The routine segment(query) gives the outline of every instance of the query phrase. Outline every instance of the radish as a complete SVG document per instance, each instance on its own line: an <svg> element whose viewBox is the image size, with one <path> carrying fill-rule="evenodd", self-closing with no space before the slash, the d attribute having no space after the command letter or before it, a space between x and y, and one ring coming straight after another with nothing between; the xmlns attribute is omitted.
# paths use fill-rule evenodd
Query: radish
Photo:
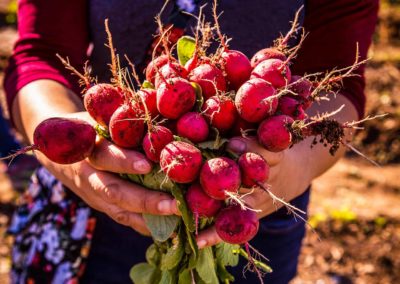
<svg viewBox="0 0 400 284"><path fill-rule="evenodd" d="M257 125L249 122L240 117L238 117L238 118L235 122L233 127L230 131L231 136L241 136L246 135L246 131L247 132L250 130L255 130L257 129Z"/></svg>
<svg viewBox="0 0 400 284"><path fill-rule="evenodd" d="M200 172L200 182L204 191L211 197L218 200L223 200L232 194L236 194L241 184L241 174L238 165L232 160L228 158L224 157L217 157L209 160L205 162Z"/></svg>
<svg viewBox="0 0 400 284"><path fill-rule="evenodd" d="M187 70L177 62L169 62L161 67L156 75L155 80L155 88L157 89L164 80L160 77L162 76L164 79L168 79L178 77L186 78L188 74Z"/></svg>
<svg viewBox="0 0 400 284"><path fill-rule="evenodd" d="M286 59L287 59L285 54L277 49L278 48L265 48L261 50L258 51L251 59L251 66L253 69L260 63L268 59L278 59L282 61L286 61Z"/></svg>
<svg viewBox="0 0 400 284"><path fill-rule="evenodd" d="M203 217L208 218L214 217L223 206L223 201L214 199L208 196L203 190L199 184L194 184L189 187L186 193L185 197L187 204L189 208L193 213L195 218L196 232L197 236L198 221L199 217Z"/></svg>
<svg viewBox="0 0 400 284"><path fill-rule="evenodd" d="M235 98L235 104L239 114L243 119L247 121L256 123L261 121L267 117L274 114L277 108L278 104L278 99L273 97L276 93L275 88L268 82L262 79L257 78L253 78L248 81L242 85L239 89Z"/></svg>
<svg viewBox="0 0 400 284"><path fill-rule="evenodd" d="M200 150L194 146L188 143L180 141L175 141L166 145L161 152L160 159L160 164L161 168L168 177L172 180L179 183L190 183L194 181L198 176L201 167L202 161L202 156Z"/></svg>
<svg viewBox="0 0 400 284"><path fill-rule="evenodd" d="M308 109L311 105L312 103L311 96L313 88L313 84L307 79L297 75L293 75L291 80L291 84L289 88L291 90L296 93L299 97L296 96L295 98L301 101L304 110Z"/></svg>
<svg viewBox="0 0 400 284"><path fill-rule="evenodd" d="M189 75L189 80L199 84L201 87L204 98L207 99L221 92L226 91L226 82L222 71L213 65L206 63L207 64L202 64L192 70Z"/></svg>
<svg viewBox="0 0 400 284"><path fill-rule="evenodd" d="M267 59L258 64L254 69L251 74L251 78L260 78L265 80L269 82L276 88L281 88L286 86L290 82L291 78L291 72L289 68L285 62L281 60L277 59Z"/></svg>
<svg viewBox="0 0 400 284"><path fill-rule="evenodd" d="M90 156L95 146L96 138L96 133L92 126L86 122L82 120L74 118L64 118L54 117L42 121L35 129L33 136L33 144L24 148L9 156L0 159L0 160L12 159L20 154L36 150L42 152L47 158L56 163L63 164L70 164L78 162Z"/></svg>
<svg viewBox="0 0 400 284"><path fill-rule="evenodd" d="M234 124L238 116L236 108L234 103L230 97L226 96L214 96L206 100L202 107L202 110L204 114L206 119L210 122L211 125L223 133L230 129Z"/></svg>
<svg viewBox="0 0 400 284"><path fill-rule="evenodd" d="M242 84L249 79L251 74L252 70L249 59L246 55L239 51L235 50L225 50L221 55L220 63L224 70L226 75L226 79L229 85L230 89L235 90L239 89Z"/></svg>
<svg viewBox="0 0 400 284"><path fill-rule="evenodd" d="M172 119L176 119L193 108L196 100L196 94L194 89L192 85L186 80L182 78L171 78L162 83L157 91L157 107L159 111L164 117Z"/></svg>
<svg viewBox="0 0 400 284"><path fill-rule="evenodd" d="M169 56L165 55L161 55L150 62L146 68L146 80L150 82L154 85L157 72L161 67L168 63L170 59Z"/></svg>
<svg viewBox="0 0 400 284"><path fill-rule="evenodd" d="M167 128L163 126L152 126L148 131L148 133L144 136L142 144L143 148L147 158L154 162L160 162L160 155L162 150L166 145L174 140L173 133Z"/></svg>
<svg viewBox="0 0 400 284"><path fill-rule="evenodd" d="M109 122L112 115L118 107L124 103L124 97L123 92L121 92L116 88L110 84L101 83L103 84L98 84L91 87L87 90L84 96L84 105L89 114L96 122L105 127L108 127Z"/></svg>
<svg viewBox="0 0 400 284"><path fill-rule="evenodd" d="M305 115L306 116L301 103L297 100L293 98L285 96L279 99L279 102L278 109L281 114L287 115L291 117L295 120L301 120L305 119Z"/></svg>
<svg viewBox="0 0 400 284"><path fill-rule="evenodd" d="M143 100L152 118L153 118L159 115L159 112L157 108L157 92L155 89L145 88L144 89L140 89L137 93ZM144 112L144 107L143 110Z"/></svg>
<svg viewBox="0 0 400 284"><path fill-rule="evenodd" d="M201 114L194 112L188 112L179 119L177 123L177 132L179 136L186 138L195 143L203 142L207 139L209 132L209 128L207 122Z"/></svg>
<svg viewBox="0 0 400 284"><path fill-rule="evenodd" d="M251 187L256 186L260 183L264 183L268 180L269 174L269 166L266 160L260 155L255 153L249 152L243 154L239 157L238 162L242 175L242 184L246 187Z"/></svg>
<svg viewBox="0 0 400 284"><path fill-rule="evenodd" d="M259 220L256 213L254 211L247 209L242 209L240 205L234 204L222 209L217 216L215 220L215 225L216 231L219 237L224 241L231 244L245 244L253 238L257 234L259 226Z"/></svg>
<svg viewBox="0 0 400 284"><path fill-rule="evenodd" d="M290 126L294 121L292 118L286 115L276 115L278 116L273 116L266 119L261 123L258 129L257 134L259 142L263 145L266 150L273 152L277 152L282 151L286 149L291 145L292 141L292 135L290 131Z"/></svg>
<svg viewBox="0 0 400 284"><path fill-rule="evenodd" d="M144 132L144 123L143 112L141 108L138 103L133 103L132 105L126 104L119 107L114 113L111 118L109 128L111 138L113 142L117 145L121 147L127 148L131 148L138 147L142 141L142 139Z"/></svg>

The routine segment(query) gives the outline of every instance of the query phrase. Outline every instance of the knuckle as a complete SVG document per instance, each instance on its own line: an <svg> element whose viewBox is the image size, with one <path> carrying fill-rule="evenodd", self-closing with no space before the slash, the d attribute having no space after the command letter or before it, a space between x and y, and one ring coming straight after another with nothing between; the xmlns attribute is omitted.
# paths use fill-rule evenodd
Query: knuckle
<svg viewBox="0 0 400 284"><path fill-rule="evenodd" d="M112 216L112 217L115 221L121 224L125 225L129 225L129 217L126 211L120 211L116 213Z"/></svg>
<svg viewBox="0 0 400 284"><path fill-rule="evenodd" d="M120 189L120 187L118 183L109 183L111 184L106 184L102 185L101 191L109 202L115 204L117 204L121 202L122 198L122 193Z"/></svg>

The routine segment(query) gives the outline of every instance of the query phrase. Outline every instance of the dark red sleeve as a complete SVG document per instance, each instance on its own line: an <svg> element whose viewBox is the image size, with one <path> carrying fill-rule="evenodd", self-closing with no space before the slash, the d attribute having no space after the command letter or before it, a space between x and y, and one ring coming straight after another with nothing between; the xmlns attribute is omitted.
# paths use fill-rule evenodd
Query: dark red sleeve
<svg viewBox="0 0 400 284"><path fill-rule="evenodd" d="M293 68L295 74L323 72L337 68L341 68L349 66L354 63L356 50L356 43L359 43L360 60L366 59L368 48L369 48L376 23L379 4L379 0L308 0L306 3L306 12L305 16L304 27L308 33L303 45L300 50ZM344 79L342 92L355 106L361 118L364 114L365 102L364 85L365 87L364 74L364 65L355 72L361 76Z"/></svg>
<svg viewBox="0 0 400 284"><path fill-rule="evenodd" d="M4 82L4 86L6 93L8 106L11 107L13 100L20 89L27 84L35 80L42 79L51 79L57 81L78 93L80 92L77 82L77 77L72 76L62 65L56 55L57 53L64 57L68 56L72 65L80 70L86 58L86 53L89 41L88 36L87 11L87 3L83 0L18 0L18 29L19 37L14 48L14 51L7 68Z"/></svg>

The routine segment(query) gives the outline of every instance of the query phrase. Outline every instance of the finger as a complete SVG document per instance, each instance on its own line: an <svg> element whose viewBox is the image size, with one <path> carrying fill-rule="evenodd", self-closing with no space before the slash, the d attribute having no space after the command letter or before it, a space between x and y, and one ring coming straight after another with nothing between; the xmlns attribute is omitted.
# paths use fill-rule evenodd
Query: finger
<svg viewBox="0 0 400 284"><path fill-rule="evenodd" d="M214 226L211 227L206 229L199 233L199 234L197 237L197 244L200 249L218 244L218 243L222 242L221 238L218 235Z"/></svg>
<svg viewBox="0 0 400 284"><path fill-rule="evenodd" d="M118 173L139 174L146 174L150 172L152 168L152 165L150 161L148 161L144 155L138 152L133 150L123 149L100 137L96 143L96 145L89 159L92 166L97 169L100 170Z"/></svg>
<svg viewBox="0 0 400 284"><path fill-rule="evenodd" d="M232 152L238 155L240 155L246 152L252 152L257 153L264 157L270 166L274 166L278 164L282 160L284 155L284 151L280 152L272 152L268 151L262 147L254 137L233 137L229 142L227 146L227 150Z"/></svg>
<svg viewBox="0 0 400 284"><path fill-rule="evenodd" d="M176 201L172 197L171 195L161 192L150 190L124 180L110 173L99 171L86 164L87 166L82 167L79 171L80 174L87 177L86 179L88 183L84 188L90 192L91 188L91 193L101 197L105 202L116 206L126 211L140 213L146 213L158 215L166 215L179 214Z"/></svg>
<svg viewBox="0 0 400 284"><path fill-rule="evenodd" d="M108 215L115 221L123 225L130 227L141 234L147 236L151 236L151 234L145 223L144 219L141 214L115 209L110 212L108 212Z"/></svg>

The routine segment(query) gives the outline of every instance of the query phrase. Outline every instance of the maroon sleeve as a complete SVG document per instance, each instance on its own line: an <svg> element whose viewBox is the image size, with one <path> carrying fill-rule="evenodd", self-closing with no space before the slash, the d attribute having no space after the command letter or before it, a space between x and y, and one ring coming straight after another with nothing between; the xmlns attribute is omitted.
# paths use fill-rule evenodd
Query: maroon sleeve
<svg viewBox="0 0 400 284"><path fill-rule="evenodd" d="M294 73L299 74L320 72L324 72L336 68L341 68L349 66L353 64L355 60L356 50L356 44L359 43L360 60L365 59L371 42L372 35L376 25L379 0L308 0L306 3L306 12L305 16L304 27L308 35L299 51L298 56L293 67ZM347 78L343 82L343 87L340 92L347 97L354 105L357 110L360 117L364 116L365 100L364 89L365 85L364 74L364 65L356 70L356 73L361 76Z"/></svg>
<svg viewBox="0 0 400 284"><path fill-rule="evenodd" d="M56 55L57 53L64 57L68 56L72 65L80 70L85 60L88 44L87 3L83 0L18 0L18 30L19 36L15 46L13 54L9 61L4 81L4 86L6 93L8 106L11 107L13 100L20 89L27 84L35 80L42 79L51 79L57 81L78 93L80 92L77 82L77 77L72 76L62 65Z"/></svg>

